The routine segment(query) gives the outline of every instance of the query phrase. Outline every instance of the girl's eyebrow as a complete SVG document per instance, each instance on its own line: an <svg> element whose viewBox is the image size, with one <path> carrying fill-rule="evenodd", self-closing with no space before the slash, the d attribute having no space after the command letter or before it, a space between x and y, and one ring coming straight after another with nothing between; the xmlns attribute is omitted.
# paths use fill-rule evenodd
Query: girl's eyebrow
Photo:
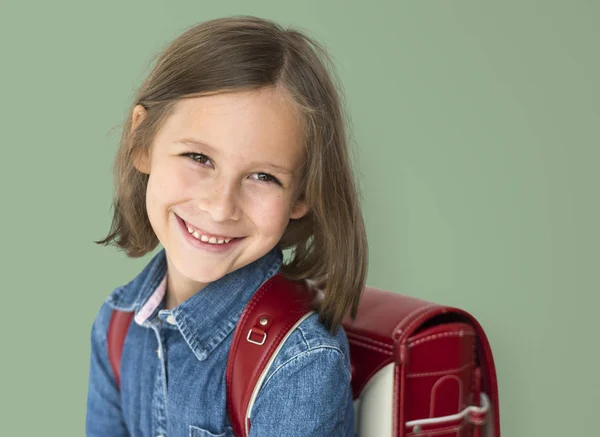
<svg viewBox="0 0 600 437"><path fill-rule="evenodd" d="M211 147L211 146L204 142L189 138L185 138L175 141L177 143L189 144L190 145L202 147L210 149L211 151L215 151L215 149Z"/></svg>
<svg viewBox="0 0 600 437"><path fill-rule="evenodd" d="M267 167L276 172L292 176L293 171L285 167L270 163L266 162L252 162L249 164L254 165ZM200 141L190 138L184 138L174 142L178 143L187 144L194 146L205 148L214 153L216 150L205 142Z"/></svg>
<svg viewBox="0 0 600 437"><path fill-rule="evenodd" d="M258 162L254 163L251 163L251 165L262 166L269 168L273 171L279 173L292 176L293 172L290 169L273 164L264 162Z"/></svg>

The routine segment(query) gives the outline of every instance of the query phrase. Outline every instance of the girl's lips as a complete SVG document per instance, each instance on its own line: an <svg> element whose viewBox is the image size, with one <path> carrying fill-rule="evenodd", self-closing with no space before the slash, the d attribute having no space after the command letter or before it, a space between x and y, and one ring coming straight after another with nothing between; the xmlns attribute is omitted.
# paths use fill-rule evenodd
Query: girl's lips
<svg viewBox="0 0 600 437"><path fill-rule="evenodd" d="M213 237L217 239L218 240L223 240L228 239L230 240L240 238L242 237L239 237L223 236L210 233L190 224L184 220L180 217L176 215L184 224L187 227L188 226L197 231L199 235L204 235L210 238Z"/></svg>
<svg viewBox="0 0 600 437"><path fill-rule="evenodd" d="M229 250L241 242L245 237L241 237L233 238L227 243L217 244L219 243L214 243L204 242L196 238L190 234L187 228L185 221L175 214L176 219L185 239L191 244L195 247L206 250L214 252L224 252ZM225 239L222 236L221 239Z"/></svg>

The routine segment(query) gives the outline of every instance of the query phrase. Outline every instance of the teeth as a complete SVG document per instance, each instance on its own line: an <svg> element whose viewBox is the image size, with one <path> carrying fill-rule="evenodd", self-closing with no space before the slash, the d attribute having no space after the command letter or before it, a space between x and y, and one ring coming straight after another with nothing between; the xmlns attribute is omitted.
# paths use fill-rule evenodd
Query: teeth
<svg viewBox="0 0 600 437"><path fill-rule="evenodd" d="M188 232L196 238L204 242L207 242L211 244L225 244L229 243L232 239L230 238L222 239L218 239L215 237L207 237L209 236L199 234L197 231L186 225Z"/></svg>

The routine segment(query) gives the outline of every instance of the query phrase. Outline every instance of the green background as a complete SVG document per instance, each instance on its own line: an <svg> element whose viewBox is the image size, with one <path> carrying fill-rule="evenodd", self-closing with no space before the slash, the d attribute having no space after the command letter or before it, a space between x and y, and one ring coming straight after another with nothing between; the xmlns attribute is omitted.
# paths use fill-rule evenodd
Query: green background
<svg viewBox="0 0 600 437"><path fill-rule="evenodd" d="M83 436L91 324L101 304L113 288L132 279L152 256L130 260L115 249L98 246L91 241L105 236L110 226L112 190L111 166L125 112L138 85L149 71L151 58L186 27L202 20L236 14L257 15L302 29L324 44L333 56L346 93L370 245L369 285L467 309L480 320L490 337L498 372L503 436L576 436L597 434L600 380L598 375L599 235L600 209L598 205L600 101L600 3L596 1L394 1L352 2L313 0L295 1L29 1L0 1L0 110L2 151L0 165L2 252L0 411L3 435Z"/></svg>

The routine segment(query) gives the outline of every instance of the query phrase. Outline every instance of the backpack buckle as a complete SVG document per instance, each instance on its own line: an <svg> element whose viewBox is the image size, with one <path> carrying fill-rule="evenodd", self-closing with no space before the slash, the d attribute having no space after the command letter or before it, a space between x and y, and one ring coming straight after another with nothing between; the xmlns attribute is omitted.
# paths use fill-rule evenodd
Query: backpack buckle
<svg viewBox="0 0 600 437"><path fill-rule="evenodd" d="M256 341L250 338L253 333L253 329L257 329L255 328L251 328L248 333L247 337L247 341L254 344L258 345L262 345L265 343L267 336L266 332L265 332L261 330L257 330L261 332L256 333L263 336L262 339L260 341Z"/></svg>
<svg viewBox="0 0 600 437"><path fill-rule="evenodd" d="M269 318L266 314L262 314L257 320L254 327L249 330L247 337L247 341L254 344L259 345L263 345L267 337L266 331L270 324ZM254 340L250 338L253 333L260 335L262 335L262 339L259 341Z"/></svg>

